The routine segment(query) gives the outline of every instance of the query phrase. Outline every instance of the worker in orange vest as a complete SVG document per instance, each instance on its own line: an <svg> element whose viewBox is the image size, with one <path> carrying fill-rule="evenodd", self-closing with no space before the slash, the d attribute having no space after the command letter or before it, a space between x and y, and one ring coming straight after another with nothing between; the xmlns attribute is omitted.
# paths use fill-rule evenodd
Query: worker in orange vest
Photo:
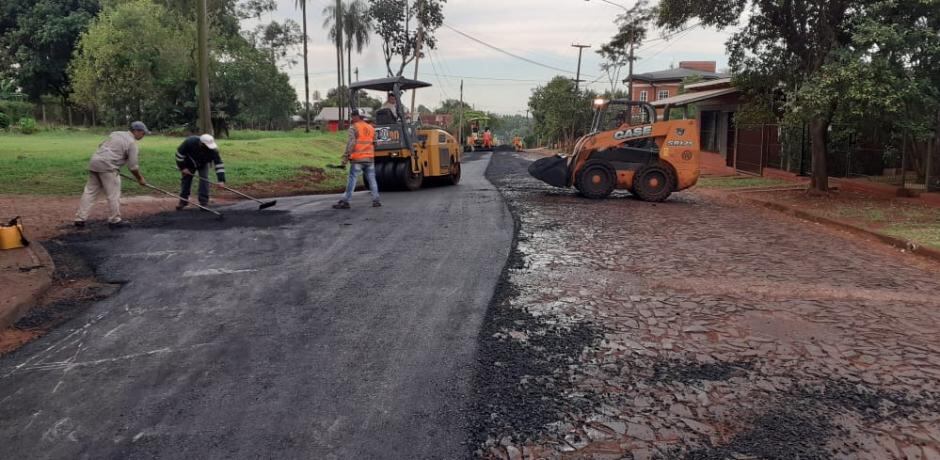
<svg viewBox="0 0 940 460"><path fill-rule="evenodd" d="M363 117L359 110L353 110L351 114L352 124L348 131L348 141L342 162L343 166L351 162L348 178L347 187L343 198L332 207L336 209L349 209L351 197L355 189L359 172L364 172L365 178L370 190L373 202L373 207L381 207L378 187L376 179L374 159L375 149L374 145L375 129L371 125L364 121Z"/></svg>
<svg viewBox="0 0 940 460"><path fill-rule="evenodd" d="M493 137L488 127L484 130L483 139L483 150L491 150L493 146Z"/></svg>

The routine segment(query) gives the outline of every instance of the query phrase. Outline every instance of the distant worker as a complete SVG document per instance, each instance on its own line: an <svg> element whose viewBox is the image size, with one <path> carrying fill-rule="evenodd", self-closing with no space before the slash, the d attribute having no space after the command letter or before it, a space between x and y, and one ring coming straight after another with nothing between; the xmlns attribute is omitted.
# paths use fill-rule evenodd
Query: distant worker
<svg viewBox="0 0 940 460"><path fill-rule="evenodd" d="M176 208L177 211L181 211L189 204L188 199L191 193L192 184L195 174L199 175L198 201L201 206L208 206L210 197L208 172L209 164L214 164L215 171L218 185L225 185L225 168L219 152L217 143L212 135L204 134L200 136L192 136L185 139L178 149L176 155L176 165L181 174L180 200Z"/></svg>
<svg viewBox="0 0 940 460"><path fill-rule="evenodd" d="M398 114L397 103L397 99L394 93L388 93L387 97L387 101L382 105L380 109L389 109L397 119Z"/></svg>
<svg viewBox="0 0 940 460"><path fill-rule="evenodd" d="M483 150L491 150L493 147L493 136L488 126L483 133Z"/></svg>
<svg viewBox="0 0 940 460"><path fill-rule="evenodd" d="M376 180L374 159L375 151L374 143L375 135L375 128L365 121L358 110L353 110L351 114L353 123L348 132L348 141L342 161L343 166L350 162L347 186L343 198L331 207L335 209L349 209L352 195L355 190L359 173L363 172L370 191L373 202L372 207L381 207L378 185Z"/></svg>
<svg viewBox="0 0 940 460"><path fill-rule="evenodd" d="M98 195L103 191L107 199L110 210L108 224L110 228L119 228L125 226L126 222L122 220L120 212L121 185L120 168L126 164L130 171L141 185L146 185L146 181L139 170L139 149L137 142L150 132L143 122L137 121L130 124L130 130L111 133L108 139L101 143L91 158L88 167L89 174L80 203L74 225L80 228L84 227L90 212Z"/></svg>

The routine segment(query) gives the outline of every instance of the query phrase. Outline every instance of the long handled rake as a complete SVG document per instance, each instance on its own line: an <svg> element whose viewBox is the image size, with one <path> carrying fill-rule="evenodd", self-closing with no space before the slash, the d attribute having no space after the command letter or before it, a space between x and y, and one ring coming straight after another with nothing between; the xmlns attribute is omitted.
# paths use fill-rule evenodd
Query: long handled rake
<svg viewBox="0 0 940 460"><path fill-rule="evenodd" d="M188 172L188 175L197 178L202 181L204 181L222 188L245 198L259 203L259 207L258 210L263 210L277 205L277 200L263 201L254 197L248 195L235 189L229 187L224 185L219 184L210 180L194 174Z"/></svg>
<svg viewBox="0 0 940 460"><path fill-rule="evenodd" d="M219 212L189 200L185 199L180 196L173 193L150 184L140 184L145 187L175 198L179 200L195 206L203 210L211 213L216 215L220 219L224 218L223 214ZM119 175L127 179L132 180L137 184L137 179L122 173Z"/></svg>

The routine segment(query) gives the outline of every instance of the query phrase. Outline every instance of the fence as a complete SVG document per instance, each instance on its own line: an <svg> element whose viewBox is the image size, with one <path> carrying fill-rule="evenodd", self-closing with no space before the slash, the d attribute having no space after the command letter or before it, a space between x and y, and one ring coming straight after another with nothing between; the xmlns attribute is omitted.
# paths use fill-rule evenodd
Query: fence
<svg viewBox="0 0 940 460"><path fill-rule="evenodd" d="M862 179L917 190L940 191L940 143L932 140L913 140L908 133L889 133L877 130L859 131L847 125L833 125L829 138L827 165L830 176ZM803 175L811 174L811 144L807 126L787 127L775 124L742 124L737 127L735 168L741 172L749 174L762 175L764 168L768 167Z"/></svg>

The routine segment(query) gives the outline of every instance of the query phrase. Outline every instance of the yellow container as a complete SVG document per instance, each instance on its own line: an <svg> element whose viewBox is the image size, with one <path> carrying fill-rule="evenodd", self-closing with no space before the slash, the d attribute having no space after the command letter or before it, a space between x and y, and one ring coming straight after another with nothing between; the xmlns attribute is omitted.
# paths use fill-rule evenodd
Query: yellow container
<svg viewBox="0 0 940 460"><path fill-rule="evenodd" d="M23 233L23 229L20 218L16 217L7 224L5 225L0 225L0 249L12 249L26 247L29 243Z"/></svg>

